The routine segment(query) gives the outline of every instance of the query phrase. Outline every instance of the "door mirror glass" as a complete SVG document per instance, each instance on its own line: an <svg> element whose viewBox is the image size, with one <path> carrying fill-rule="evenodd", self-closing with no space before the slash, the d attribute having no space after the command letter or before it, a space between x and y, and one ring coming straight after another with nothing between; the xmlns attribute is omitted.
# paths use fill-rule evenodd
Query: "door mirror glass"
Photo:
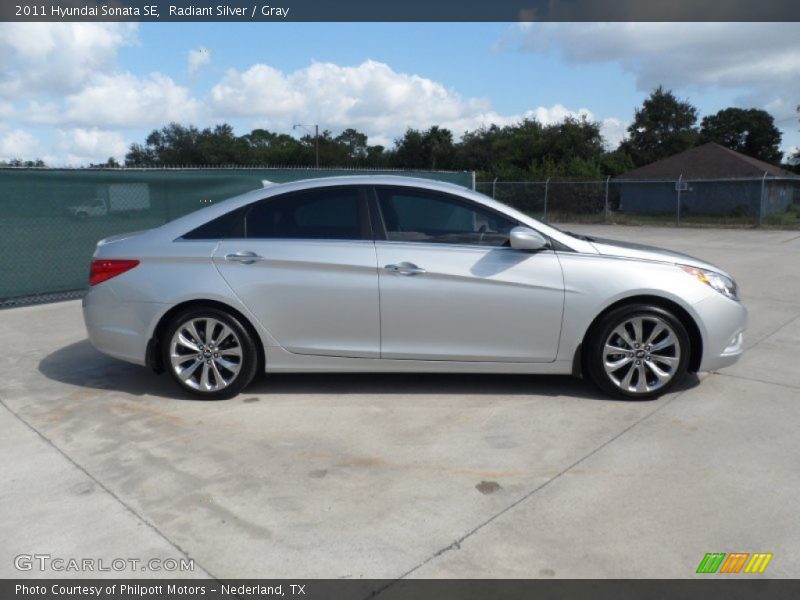
<svg viewBox="0 0 800 600"><path fill-rule="evenodd" d="M512 248L520 250L527 250L531 251L540 250L547 247L547 240L541 234L530 228L522 226L517 226L510 230L510 244Z"/></svg>

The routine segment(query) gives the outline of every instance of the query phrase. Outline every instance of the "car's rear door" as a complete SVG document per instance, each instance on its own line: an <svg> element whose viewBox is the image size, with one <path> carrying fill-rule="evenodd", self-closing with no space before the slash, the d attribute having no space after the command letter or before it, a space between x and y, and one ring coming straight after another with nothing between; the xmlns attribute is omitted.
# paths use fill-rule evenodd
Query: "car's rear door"
<svg viewBox="0 0 800 600"><path fill-rule="evenodd" d="M564 297L563 275L557 256L550 250L531 252L512 249L508 243L510 229L520 223L486 207L458 196L414 187L377 187L372 207L381 217L375 228L385 240L376 240L380 287L381 357L388 359L511 362L550 362L556 358L560 334Z"/></svg>
<svg viewBox="0 0 800 600"><path fill-rule="evenodd" d="M366 206L367 187L347 186L343 187L326 187L281 195L253 204L244 214L245 238L221 240L214 255L214 262L234 292L284 349L294 353L331 356L375 358L379 356L380 325L376 257Z"/></svg>

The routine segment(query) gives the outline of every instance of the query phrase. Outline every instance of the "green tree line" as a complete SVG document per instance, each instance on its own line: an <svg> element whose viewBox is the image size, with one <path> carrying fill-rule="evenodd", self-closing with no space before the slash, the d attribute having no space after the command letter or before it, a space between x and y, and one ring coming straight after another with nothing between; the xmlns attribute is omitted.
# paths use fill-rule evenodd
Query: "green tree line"
<svg viewBox="0 0 800 600"><path fill-rule="evenodd" d="M320 167L351 167L477 171L482 178L499 178L505 180L535 180L550 177L575 178L600 178L616 175L707 142L714 142L772 164L780 164L784 157L780 149L781 135L769 113L759 109L726 108L703 118L698 125L698 111L690 102L677 98L674 93L659 86L637 108L624 140L615 148L609 148L601 133L601 123L586 119L568 118L561 123L545 124L531 118L508 126L491 125L467 132L457 141L450 130L435 125L424 130L410 128L389 147L370 145L366 134L350 128L337 135L326 129L317 136L308 134L298 139L288 134L259 129L238 136L228 123L202 129L173 122L150 133L143 142L131 144L124 163L129 167L250 165L314 167L318 159ZM113 157L105 163L91 166L120 167Z"/></svg>

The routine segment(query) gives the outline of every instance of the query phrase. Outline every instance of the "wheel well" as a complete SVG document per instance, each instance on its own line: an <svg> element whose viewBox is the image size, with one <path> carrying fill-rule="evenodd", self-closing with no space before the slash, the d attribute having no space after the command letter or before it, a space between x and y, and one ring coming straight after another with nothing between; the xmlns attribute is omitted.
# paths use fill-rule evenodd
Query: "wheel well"
<svg viewBox="0 0 800 600"><path fill-rule="evenodd" d="M702 337L695 321L685 309L675 302L665 298L657 296L644 295L625 298L609 306L596 316L587 330L581 343L577 348L574 362L575 366L579 365L584 372L584 356L582 351L586 341L602 318L610 312L625 305L645 303L655 305L669 311L677 317L686 329L690 339L690 357L688 367L688 372L697 372L700 366L703 352Z"/></svg>
<svg viewBox="0 0 800 600"><path fill-rule="evenodd" d="M258 368L263 372L265 361L263 343L257 331L248 318L239 311L227 304L212 300L191 300L176 305L169 309L161 318L156 326L152 338L148 341L146 355L146 363L150 368L159 373L163 371L160 344L165 328L172 318L179 312L191 308L215 308L229 313L238 319L254 339L258 356Z"/></svg>

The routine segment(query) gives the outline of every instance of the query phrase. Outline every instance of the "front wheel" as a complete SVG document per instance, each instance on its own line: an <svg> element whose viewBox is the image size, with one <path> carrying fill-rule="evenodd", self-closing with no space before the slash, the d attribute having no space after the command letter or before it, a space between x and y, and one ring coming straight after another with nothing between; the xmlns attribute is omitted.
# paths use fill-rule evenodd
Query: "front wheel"
<svg viewBox="0 0 800 600"><path fill-rule="evenodd" d="M670 312L658 306L642 304L619 307L605 315L592 330L584 350L584 365L589 376L600 389L610 395L632 399L648 399L657 397L666 392L679 382L685 375L690 355L689 335L681 321Z"/></svg>
<svg viewBox="0 0 800 600"><path fill-rule="evenodd" d="M213 308L195 308L180 313L171 320L166 329L162 349L163 363L173 380L182 388L200 398L213 400L233 397L251 382L256 373L258 362L258 355L253 338L239 320L227 312Z"/></svg>

